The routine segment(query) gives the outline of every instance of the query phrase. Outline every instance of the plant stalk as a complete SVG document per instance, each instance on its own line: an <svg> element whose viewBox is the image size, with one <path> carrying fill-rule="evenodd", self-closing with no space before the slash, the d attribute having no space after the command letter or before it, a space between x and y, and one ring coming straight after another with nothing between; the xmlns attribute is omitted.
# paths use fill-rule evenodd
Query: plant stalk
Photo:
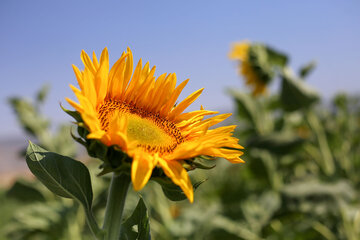
<svg viewBox="0 0 360 240"><path fill-rule="evenodd" d="M131 181L130 176L125 174L121 174L113 173L110 186L109 191L106 208L103 230L105 230L105 236L104 240L115 240L120 239L122 218L125 202L128 190Z"/></svg>

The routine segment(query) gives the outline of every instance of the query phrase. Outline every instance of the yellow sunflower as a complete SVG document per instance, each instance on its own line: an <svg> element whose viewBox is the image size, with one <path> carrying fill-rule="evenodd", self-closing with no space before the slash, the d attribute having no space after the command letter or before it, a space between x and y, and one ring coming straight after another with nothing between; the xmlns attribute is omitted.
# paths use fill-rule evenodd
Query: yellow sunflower
<svg viewBox="0 0 360 240"><path fill-rule="evenodd" d="M251 87L252 88L252 92L254 96L261 95L265 93L267 88L266 89L266 84L260 79L258 75L254 70L249 60L249 52L251 45L250 43L246 42L241 42L239 43L235 43L229 55L229 59L240 60L241 62L240 69L240 73L245 79L245 84Z"/></svg>
<svg viewBox="0 0 360 240"><path fill-rule="evenodd" d="M166 74L155 77L155 67L150 69L148 62L143 67L141 58L133 72L133 55L129 48L124 52L119 60L109 69L109 61L107 47L102 52L99 62L94 53L92 59L83 51L80 55L85 67L81 72L75 65L73 67L80 89L70 85L80 103L67 98L66 99L80 114L89 132L86 138L99 140L107 146L115 145L132 158L131 173L132 182L135 190L141 190L151 177L154 167L161 167L166 175L183 190L189 200L193 202L193 187L187 172L182 165L183 161L201 155L224 158L233 163L244 162L239 158L243 153L239 150L244 148L238 144L238 139L232 136L235 126L225 126L213 129L208 129L231 115L232 114L223 114L204 119L208 115L212 115L218 112L205 110L202 106L198 111L183 113L185 109L199 97L203 89L194 92L177 105L175 105L179 95L189 80L185 80L176 87L176 73Z"/></svg>

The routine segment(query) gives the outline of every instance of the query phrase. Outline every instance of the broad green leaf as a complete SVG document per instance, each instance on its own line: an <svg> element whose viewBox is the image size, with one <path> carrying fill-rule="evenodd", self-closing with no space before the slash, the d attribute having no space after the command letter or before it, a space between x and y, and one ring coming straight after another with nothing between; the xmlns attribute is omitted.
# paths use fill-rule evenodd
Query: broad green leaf
<svg viewBox="0 0 360 240"><path fill-rule="evenodd" d="M165 195L169 200L176 201L181 201L186 199L187 197L179 186L175 184L168 178L153 177L152 180L154 180L161 185L163 191ZM204 179L193 184L194 191L203 183L207 180L205 179Z"/></svg>
<svg viewBox="0 0 360 240"><path fill-rule="evenodd" d="M42 148L30 142L26 154L26 161L31 171L49 190L58 195L67 198L71 198L79 201L87 208L91 208L91 206L93 195L91 185L90 175L85 165L80 162L64 156L51 152L49 152Z"/></svg>
<svg viewBox="0 0 360 240"><path fill-rule="evenodd" d="M317 92L305 84L304 81L297 79L287 70L283 72L282 76L281 99L284 110L289 111L293 111L301 109L310 107L311 105L319 100L319 96Z"/></svg>
<svg viewBox="0 0 360 240"><path fill-rule="evenodd" d="M267 46L266 49L268 57L268 60L270 64L282 67L285 67L288 61L288 57L284 54L272 48Z"/></svg>
<svg viewBox="0 0 360 240"><path fill-rule="evenodd" d="M6 192L6 196L10 198L15 199L22 202L41 202L45 201L45 197L44 196L39 190L34 187L34 183L27 182L24 180L17 180L11 188Z"/></svg>
<svg viewBox="0 0 360 240"><path fill-rule="evenodd" d="M64 156L51 152L49 152L33 143L29 141L29 144L26 155L26 161L32 173L52 192L59 196L76 200L83 205L89 225L94 234L99 234L99 230L91 211L93 195L90 176L88 169L84 164L69 157Z"/></svg>
<svg viewBox="0 0 360 240"><path fill-rule="evenodd" d="M122 224L121 235L120 239L123 240L149 240L151 239L150 230L149 217L147 209L145 204L142 198L140 197L139 201L134 211L130 217Z"/></svg>

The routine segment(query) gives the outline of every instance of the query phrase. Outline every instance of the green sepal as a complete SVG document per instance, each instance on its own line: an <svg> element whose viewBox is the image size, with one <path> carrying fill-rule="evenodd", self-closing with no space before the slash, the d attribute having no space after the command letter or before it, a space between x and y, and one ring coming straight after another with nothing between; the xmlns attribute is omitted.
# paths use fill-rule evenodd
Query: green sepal
<svg viewBox="0 0 360 240"><path fill-rule="evenodd" d="M104 175L108 173L115 172L119 173L121 172L126 174L130 174L131 170L131 159L127 154L123 152L115 146L111 146L113 147L108 148L107 155L104 160L103 164L99 167L103 170L97 175L100 176Z"/></svg>
<svg viewBox="0 0 360 240"><path fill-rule="evenodd" d="M86 146L86 141L83 140L83 138L77 137L74 135L72 131L70 131L71 136L75 141L84 146Z"/></svg>
<svg viewBox="0 0 360 240"><path fill-rule="evenodd" d="M102 143L98 140L90 140L88 139L86 140L87 146L86 146L89 156L96 158L98 158L101 160L107 159L106 158L106 156L108 151L108 147Z"/></svg>
<svg viewBox="0 0 360 240"><path fill-rule="evenodd" d="M172 182L170 178L166 177L152 177L151 179L155 181L159 184L160 184L164 193L164 194L169 200L174 201L181 201L187 199L186 195L185 194L180 187ZM193 183L194 192L202 183L203 183L208 179L206 179Z"/></svg>
<svg viewBox="0 0 360 240"><path fill-rule="evenodd" d="M77 121L75 122L83 122L83 121L79 112L77 111L73 111L69 110L62 106L61 102L60 105L60 106L63 111L72 117Z"/></svg>
<svg viewBox="0 0 360 240"><path fill-rule="evenodd" d="M130 158L116 146L107 146L100 141L96 139L88 139L87 136L89 134L89 130L83 121L79 112L75 111L71 111L65 108L60 104L60 105L64 112L65 112L71 116L76 120L77 130L79 137L75 136L71 131L71 135L74 140L82 145L86 148L88 153L91 157L99 159L103 161L103 164L99 167L102 169L98 176L101 176L111 172L117 172L129 170L129 164L125 164L131 162Z"/></svg>
<svg viewBox="0 0 360 240"><path fill-rule="evenodd" d="M126 221L122 223L121 234L120 239L123 240L150 240L151 238L150 231L150 227L148 211L144 202L142 198L140 197L139 201L135 209L132 214Z"/></svg>
<svg viewBox="0 0 360 240"><path fill-rule="evenodd" d="M202 169L206 169L206 170L214 168L216 166L215 164L211 164L210 161L215 159L213 157L203 156L199 156L192 159L186 160L184 161L183 166L187 171L195 170L197 168Z"/></svg>
<svg viewBox="0 0 360 240"><path fill-rule="evenodd" d="M73 139L85 147L87 151L89 156L99 159L103 162L100 167L102 169L98 176L101 176L111 172L130 172L131 162L131 158L125 153L117 146L107 146L99 140L95 139L89 139L85 137L89 134L89 132L83 122L79 122L81 123L77 123L77 129L79 137L78 137L71 133Z"/></svg>

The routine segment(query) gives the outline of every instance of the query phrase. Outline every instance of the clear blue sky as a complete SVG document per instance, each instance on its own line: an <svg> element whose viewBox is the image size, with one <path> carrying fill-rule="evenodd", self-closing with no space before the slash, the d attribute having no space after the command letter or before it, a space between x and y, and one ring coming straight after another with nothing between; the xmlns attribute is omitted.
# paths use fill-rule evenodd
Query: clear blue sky
<svg viewBox="0 0 360 240"><path fill-rule="evenodd" d="M360 89L360 1L238 1L183 1L24 1L1 0L0 5L0 138L21 134L12 112L6 102L7 98L14 95L30 97L46 82L51 84L51 93L43 112L49 115L57 122L70 121L57 105L67 96L74 98L68 83L76 84L72 70L71 63L81 67L80 54L81 49L99 54L106 45L109 49L112 64L127 46L131 47L136 61L141 57L157 67L157 75L166 72L176 72L179 80L191 79L185 90L184 96L204 86L205 92L195 104L197 109L201 104L210 109L232 111L232 100L224 93L227 87L243 88L242 82L236 74L235 64L226 58L232 42L247 39L267 43L290 54L292 67L297 67L313 59L318 60L318 69L310 76L309 83L320 91L323 96L329 97L341 89L356 94Z"/></svg>

